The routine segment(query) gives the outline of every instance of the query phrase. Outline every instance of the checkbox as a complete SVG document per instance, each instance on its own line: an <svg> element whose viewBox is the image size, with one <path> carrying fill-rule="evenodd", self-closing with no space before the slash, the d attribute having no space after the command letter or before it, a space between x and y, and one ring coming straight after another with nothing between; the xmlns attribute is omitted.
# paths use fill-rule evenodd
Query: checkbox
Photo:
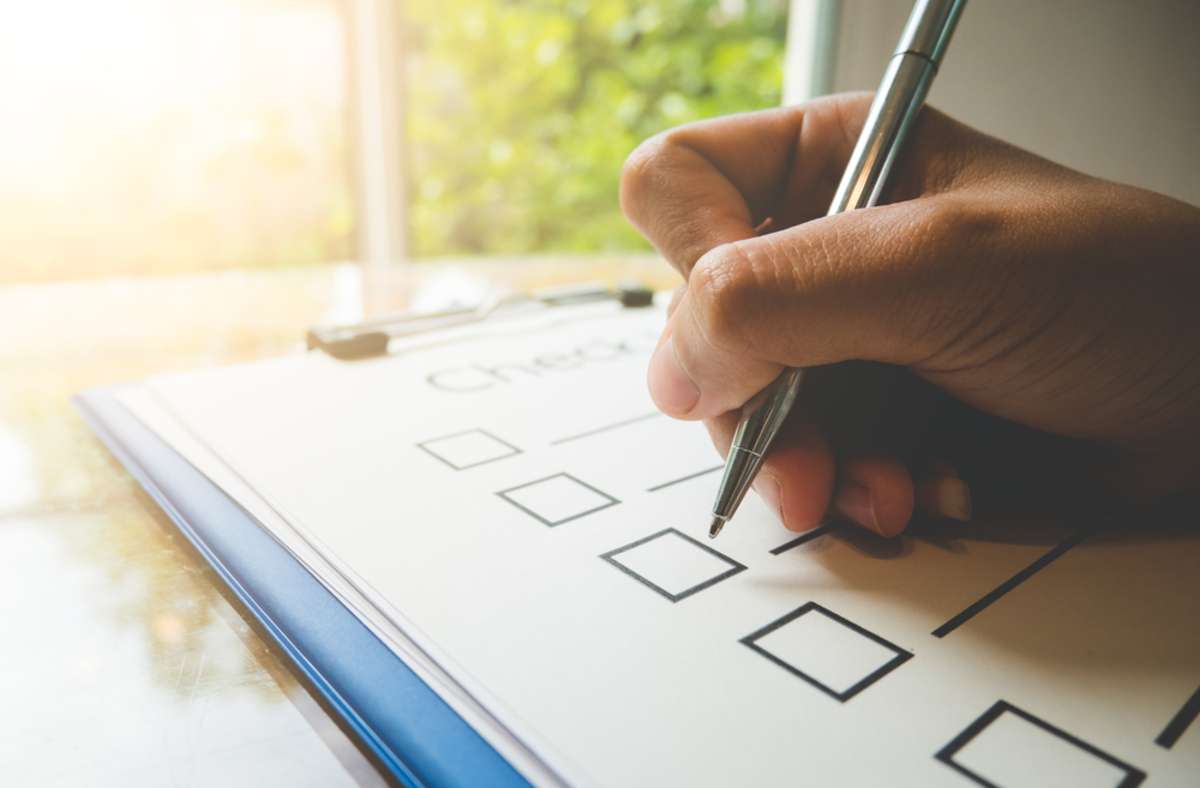
<svg viewBox="0 0 1200 788"><path fill-rule="evenodd" d="M677 602L745 570L745 566L671 527L599 556L621 571L673 602Z"/></svg>
<svg viewBox="0 0 1200 788"><path fill-rule="evenodd" d="M521 453L520 449L489 433L482 429L473 429L424 441L417 444L419 448L455 470L462 470L516 455Z"/></svg>
<svg viewBox="0 0 1200 788"><path fill-rule="evenodd" d="M841 702L845 702L911 658L912 654L814 602L810 602L741 639L742 643L780 667Z"/></svg>
<svg viewBox="0 0 1200 788"><path fill-rule="evenodd" d="M553 527L585 516L617 504L618 500L566 473L561 473L498 492L499 496L544 524Z"/></svg>
<svg viewBox="0 0 1200 788"><path fill-rule="evenodd" d="M1145 778L1145 773L1019 708L1001 699L934 756L978 784L986 786L1006 785L1058 787L1063 786L1115 786L1129 788L1139 785Z"/></svg>

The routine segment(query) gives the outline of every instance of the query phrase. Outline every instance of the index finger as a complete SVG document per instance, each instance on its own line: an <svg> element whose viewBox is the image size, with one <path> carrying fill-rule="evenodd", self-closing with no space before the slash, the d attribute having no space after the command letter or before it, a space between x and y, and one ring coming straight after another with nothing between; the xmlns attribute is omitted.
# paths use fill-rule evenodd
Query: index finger
<svg viewBox="0 0 1200 788"><path fill-rule="evenodd" d="M768 218L773 219L773 229L781 229L824 214L858 132L869 95L821 99L801 106L741 114L686 125L646 140L627 159L621 181L621 205L628 218L685 278L701 255L718 246L755 236L755 228Z"/></svg>

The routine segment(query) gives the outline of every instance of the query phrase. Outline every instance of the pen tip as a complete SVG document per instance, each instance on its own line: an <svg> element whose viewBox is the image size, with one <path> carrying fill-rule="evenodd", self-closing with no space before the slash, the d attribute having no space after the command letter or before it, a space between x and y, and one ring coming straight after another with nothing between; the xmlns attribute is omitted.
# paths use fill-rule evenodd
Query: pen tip
<svg viewBox="0 0 1200 788"><path fill-rule="evenodd" d="M709 530L709 535L710 539L716 538L723 528L727 518L723 518L715 515Z"/></svg>

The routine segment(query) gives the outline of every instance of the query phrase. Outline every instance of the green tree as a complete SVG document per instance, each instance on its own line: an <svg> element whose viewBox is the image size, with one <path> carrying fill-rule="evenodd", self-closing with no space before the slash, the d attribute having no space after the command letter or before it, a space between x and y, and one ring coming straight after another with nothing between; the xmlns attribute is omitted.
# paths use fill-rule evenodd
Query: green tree
<svg viewBox="0 0 1200 788"><path fill-rule="evenodd" d="M449 254L622 250L646 248L621 217L616 196L621 163L638 142L666 128L700 118L776 105L780 100L786 15L784 0L728 0L718 3L695 0L546 0L540 3L497 0L410 0L407 9L408 94L407 121L413 253L417 258Z"/></svg>

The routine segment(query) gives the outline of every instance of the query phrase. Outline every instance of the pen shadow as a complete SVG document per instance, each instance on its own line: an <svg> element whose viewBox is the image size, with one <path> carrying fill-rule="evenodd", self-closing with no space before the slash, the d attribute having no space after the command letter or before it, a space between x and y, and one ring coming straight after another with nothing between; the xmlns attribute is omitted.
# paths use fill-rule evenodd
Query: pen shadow
<svg viewBox="0 0 1200 788"><path fill-rule="evenodd" d="M1118 671L1131 675L1195 670L1195 654L1200 652L1200 628L1185 625L1195 619L1195 600L1200 594L1200 531L1180 516L1152 514L1130 519L1068 523L1048 517L1009 518L967 523L928 519L917 521L903 537L888 540L846 523L837 523L829 534L781 554L780 558L817 562L834 577L829 583L869 596L887 596L932 622L926 649L939 641L931 632L1049 553L1063 551L1021 583L944 636L944 641L973 640L990 650L1034 662L1049 670ZM1010 558L988 559L987 544L1034 547L1027 560L1013 565ZM943 559L934 561L945 572L915 573L912 562L940 553ZM981 589L964 597L960 586L983 574L989 577ZM799 571L793 586L800 598L814 590ZM997 571L996 560L1006 560L1005 569ZM1078 545L1071 541L1082 532Z"/></svg>

